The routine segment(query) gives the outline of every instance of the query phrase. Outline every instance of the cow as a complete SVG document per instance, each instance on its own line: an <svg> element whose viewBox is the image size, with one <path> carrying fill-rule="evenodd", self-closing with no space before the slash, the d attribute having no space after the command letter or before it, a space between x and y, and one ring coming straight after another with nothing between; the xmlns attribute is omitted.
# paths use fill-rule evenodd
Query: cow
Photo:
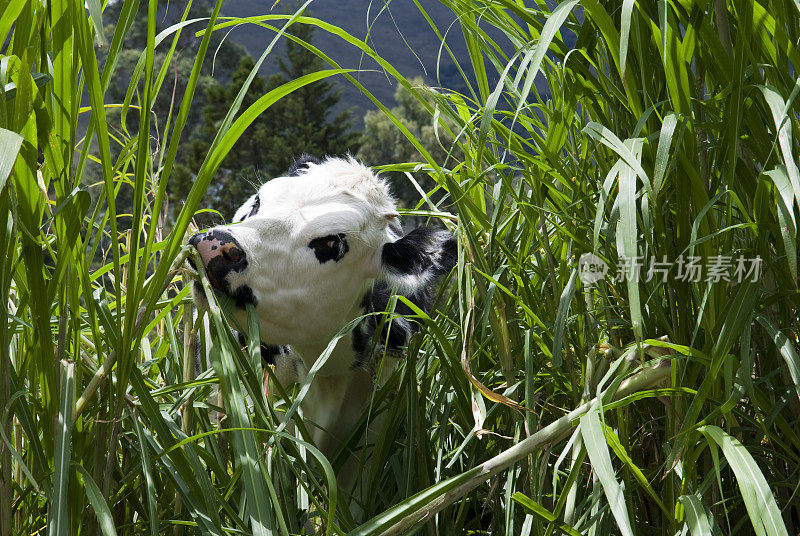
<svg viewBox="0 0 800 536"><path fill-rule="evenodd" d="M286 175L266 182L236 211L232 224L214 227L191 237L188 243L197 249L214 292L229 296L235 304L234 316L241 326L247 326L246 306L251 303L258 319L262 358L274 367L275 376L283 386L301 381L342 328L354 323L351 331L345 330L311 384L301 405L304 417L315 425L307 427L316 445L329 457L348 439L369 404L374 389L376 359L384 354L400 356L419 324L400 315L384 322L378 313L385 311L393 293L404 296L422 310L430 311L441 280L457 263L457 243L451 232L431 226L419 227L405 234L399 224L399 215L387 182L352 157L330 157L320 160L305 154L293 164ZM193 299L201 309L208 306L200 283L194 282ZM410 315L411 311L401 300L394 311Z"/></svg>

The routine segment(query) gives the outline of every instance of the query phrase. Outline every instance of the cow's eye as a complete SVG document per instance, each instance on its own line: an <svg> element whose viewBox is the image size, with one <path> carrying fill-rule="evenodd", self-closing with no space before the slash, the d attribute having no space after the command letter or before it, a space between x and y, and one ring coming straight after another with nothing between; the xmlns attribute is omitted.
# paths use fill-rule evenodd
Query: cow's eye
<svg viewBox="0 0 800 536"><path fill-rule="evenodd" d="M240 223L253 216L256 215L260 208L260 197L257 193L252 199L252 203L248 209L244 209L250 201L250 200L237 211L237 214L242 214L237 217L233 218L235 223ZM245 213L241 213L242 210L248 210Z"/></svg>
<svg viewBox="0 0 800 536"><path fill-rule="evenodd" d="M255 197L252 207L250 211L246 217L251 217L258 213L258 212L260 208L260 196L257 194Z"/></svg>
<svg viewBox="0 0 800 536"><path fill-rule="evenodd" d="M322 264L331 260L337 262L343 258L345 254L350 250L344 233L339 233L316 238L310 241L308 247L313 250L318 261Z"/></svg>

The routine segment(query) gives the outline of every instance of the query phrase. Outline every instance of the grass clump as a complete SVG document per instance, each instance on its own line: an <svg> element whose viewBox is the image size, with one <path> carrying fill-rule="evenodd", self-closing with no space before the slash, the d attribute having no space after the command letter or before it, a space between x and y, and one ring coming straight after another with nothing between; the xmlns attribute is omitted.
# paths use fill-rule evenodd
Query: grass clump
<svg viewBox="0 0 800 536"><path fill-rule="evenodd" d="M567 0L551 9L533 2L446 1L470 56L454 59L464 76L466 92L412 84L379 57L365 42L326 22L297 13L228 20L219 16L219 1L207 19L155 34L156 2L149 2L148 40L126 102L108 102L105 95L135 5L126 0L101 71L94 42L101 34L101 3L8 4L0 20L4 49L0 103L0 290L6 314L0 317L0 451L0 535L37 533L208 533L299 534L315 523L329 533L372 534L728 533L791 534L800 528L798 497L800 386L797 273L798 139L798 9L789 2L606 2ZM181 273L184 237L218 166L257 115L294 89L334 75L357 85L413 144L421 160L384 166L415 184L420 173L436 185L410 213L445 218L459 236L460 262L436 319L421 318L425 328L371 410L386 413L384 434L363 467L369 485L360 520L342 506L331 478L343 460L323 460L312 445L285 431L296 408L272 404L263 397L259 356L238 349L220 310L194 320ZM172 222L159 217L211 33L244 23L276 30L222 122L182 209ZM299 23L333 34L372 57L426 109L446 144L431 152L335 58L290 35ZM331 65L275 88L244 110L239 109L251 81L278 39L293 39ZM166 118L150 114L156 94L168 90L154 59L186 30L202 39L185 92ZM138 132L114 132L106 124L106 110L116 106L138 117ZM214 363L195 374L193 334L216 349ZM132 186L130 228L119 228L116 195ZM588 253L610 272L589 284L580 261ZM89 160L101 166L103 179L93 194L81 178ZM86 136L77 134L80 113L92 117Z"/></svg>

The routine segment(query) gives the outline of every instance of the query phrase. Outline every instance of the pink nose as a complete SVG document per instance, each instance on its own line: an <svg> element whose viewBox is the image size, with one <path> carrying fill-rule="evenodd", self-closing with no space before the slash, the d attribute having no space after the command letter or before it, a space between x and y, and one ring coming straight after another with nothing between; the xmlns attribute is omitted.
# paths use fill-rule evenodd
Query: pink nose
<svg viewBox="0 0 800 536"><path fill-rule="evenodd" d="M229 232L221 229L214 229L207 232L193 235L188 242L197 249L213 286L220 290L229 292L229 284L225 278L231 271L238 272L244 270L247 266L246 254L240 245Z"/></svg>

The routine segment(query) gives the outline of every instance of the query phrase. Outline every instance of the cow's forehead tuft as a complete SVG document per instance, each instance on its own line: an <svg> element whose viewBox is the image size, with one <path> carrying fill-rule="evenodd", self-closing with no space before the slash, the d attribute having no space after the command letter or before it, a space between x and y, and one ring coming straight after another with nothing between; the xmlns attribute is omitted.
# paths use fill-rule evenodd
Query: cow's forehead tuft
<svg viewBox="0 0 800 536"><path fill-rule="evenodd" d="M264 184L260 190L261 202L274 203L291 203L299 208L307 205L350 198L355 201L363 201L370 210L377 213L394 211L395 202L385 181L377 177L370 169L351 158L330 158L318 164L311 163L296 176L277 178Z"/></svg>

